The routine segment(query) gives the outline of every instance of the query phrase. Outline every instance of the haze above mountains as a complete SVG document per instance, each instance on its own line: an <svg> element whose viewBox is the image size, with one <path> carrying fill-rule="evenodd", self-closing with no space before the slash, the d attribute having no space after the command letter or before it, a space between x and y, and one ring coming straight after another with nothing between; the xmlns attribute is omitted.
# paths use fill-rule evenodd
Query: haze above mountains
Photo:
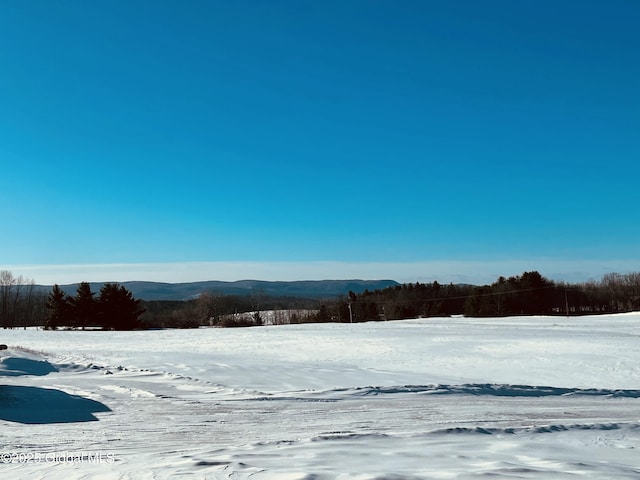
<svg viewBox="0 0 640 480"><path fill-rule="evenodd" d="M326 298L347 295L349 291L360 293L366 290L382 289L400 284L393 280L365 280L354 279L350 280L288 281L272 281L244 280L231 282L221 281L207 281L183 283L170 283L139 281L118 282L133 293L134 297L143 300L187 300L195 298L205 292L214 292L229 295L239 295L262 294L270 296L312 298ZM79 283L60 285L62 290L69 295L74 295ZM92 291L98 292L105 282L90 282ZM51 286L38 285L37 289L50 290Z"/></svg>

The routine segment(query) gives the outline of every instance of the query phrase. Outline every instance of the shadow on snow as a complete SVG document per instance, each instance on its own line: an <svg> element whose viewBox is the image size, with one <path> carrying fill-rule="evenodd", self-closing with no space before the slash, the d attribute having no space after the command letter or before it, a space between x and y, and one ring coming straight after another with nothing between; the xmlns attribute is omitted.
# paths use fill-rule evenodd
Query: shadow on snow
<svg viewBox="0 0 640 480"><path fill-rule="evenodd" d="M26 424L41 424L98 421L94 413L111 411L107 406L99 402L79 396L69 394L60 390L28 386L0 385L0 420L8 421Z"/></svg>
<svg viewBox="0 0 640 480"><path fill-rule="evenodd" d="M50 373L59 371L58 369L48 362L19 357L8 357L0 360L0 376L21 376L25 375L44 376Z"/></svg>

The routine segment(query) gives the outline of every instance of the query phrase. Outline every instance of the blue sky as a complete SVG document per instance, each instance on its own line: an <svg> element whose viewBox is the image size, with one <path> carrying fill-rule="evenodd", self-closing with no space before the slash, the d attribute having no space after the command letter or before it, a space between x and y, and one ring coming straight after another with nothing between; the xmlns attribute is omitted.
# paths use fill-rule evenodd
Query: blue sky
<svg viewBox="0 0 640 480"><path fill-rule="evenodd" d="M597 278L608 271L640 270L637 182L640 168L640 3L635 0L586 1L189 1L3 0L0 4L0 203L2 218L0 265L44 283L86 280L157 280L348 278L366 274L406 281L458 278L483 281L532 269L560 279Z"/></svg>

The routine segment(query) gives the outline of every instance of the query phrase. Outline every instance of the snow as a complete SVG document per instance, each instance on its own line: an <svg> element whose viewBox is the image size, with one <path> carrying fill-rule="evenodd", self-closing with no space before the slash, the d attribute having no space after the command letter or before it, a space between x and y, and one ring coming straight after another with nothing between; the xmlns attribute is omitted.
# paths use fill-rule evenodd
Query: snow
<svg viewBox="0 0 640 480"><path fill-rule="evenodd" d="M0 341L10 348L0 352L0 468L7 478L88 479L250 478L259 479L342 479L593 478L640 478L640 313L583 317L438 318L358 324L311 324L228 329L167 330L132 332L46 331L36 329L0 331Z"/></svg>

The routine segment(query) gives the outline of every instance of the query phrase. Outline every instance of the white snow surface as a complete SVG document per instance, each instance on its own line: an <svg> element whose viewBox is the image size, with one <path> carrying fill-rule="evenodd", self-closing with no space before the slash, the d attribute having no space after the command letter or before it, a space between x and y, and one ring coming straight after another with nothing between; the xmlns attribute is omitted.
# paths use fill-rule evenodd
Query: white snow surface
<svg viewBox="0 0 640 480"><path fill-rule="evenodd" d="M579 317L439 318L357 324L313 324L227 329L167 330L127 332L0 330L0 341L10 347L0 352L0 476L15 479L337 479L485 479L640 478L640 313Z"/></svg>

